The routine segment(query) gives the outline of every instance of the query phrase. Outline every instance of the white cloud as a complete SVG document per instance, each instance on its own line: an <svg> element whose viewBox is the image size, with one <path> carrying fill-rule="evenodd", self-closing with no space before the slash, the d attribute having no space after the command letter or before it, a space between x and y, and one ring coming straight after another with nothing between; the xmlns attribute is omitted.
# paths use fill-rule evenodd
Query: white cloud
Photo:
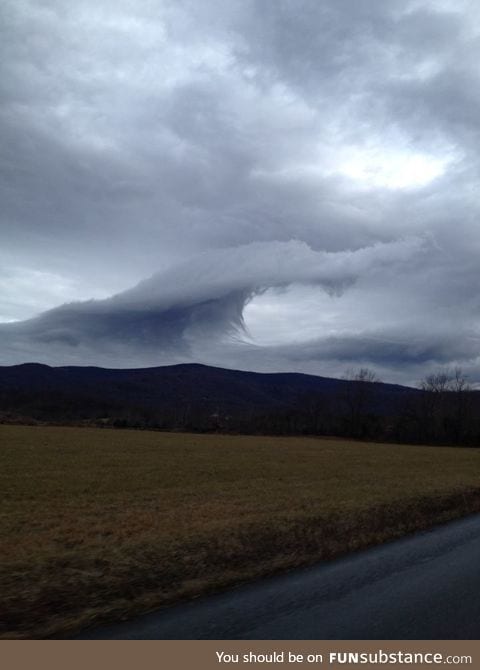
<svg viewBox="0 0 480 670"><path fill-rule="evenodd" d="M412 188L420 188L427 185L445 173L451 159L432 156L416 152L400 151L386 147L372 150L362 150L350 148L341 152L348 155L345 161L339 165L339 172L345 175L354 181L359 182L369 188L407 189Z"/></svg>

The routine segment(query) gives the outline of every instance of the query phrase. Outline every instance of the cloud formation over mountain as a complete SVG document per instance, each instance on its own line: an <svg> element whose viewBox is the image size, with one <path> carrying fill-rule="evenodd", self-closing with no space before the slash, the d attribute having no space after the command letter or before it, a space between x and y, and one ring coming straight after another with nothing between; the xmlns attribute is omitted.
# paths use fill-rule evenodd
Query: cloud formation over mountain
<svg viewBox="0 0 480 670"><path fill-rule="evenodd" d="M42 362L61 364L77 363L86 359L89 363L118 366L119 359L153 365L182 357L201 357L206 349L245 344L248 339L244 319L244 307L256 296L270 289L298 284L319 287L329 295L338 297L360 278L379 271L386 266L390 268L411 263L425 249L422 240L412 238L391 243L384 243L348 252L315 252L302 242L259 242L228 249L205 252L187 262L154 275L132 288L106 299L65 304L25 321L0 325L1 362L21 362L27 354Z"/></svg>

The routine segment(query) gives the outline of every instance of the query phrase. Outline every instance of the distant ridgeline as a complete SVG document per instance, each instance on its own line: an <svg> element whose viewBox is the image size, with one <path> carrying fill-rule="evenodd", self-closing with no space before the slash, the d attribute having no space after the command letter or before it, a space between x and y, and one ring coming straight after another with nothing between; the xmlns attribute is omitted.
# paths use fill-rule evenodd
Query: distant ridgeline
<svg viewBox="0 0 480 670"><path fill-rule="evenodd" d="M422 390L371 381L334 379L294 373L267 374L223 369L196 364L188 364L142 369L107 369L92 367L54 367L32 363L0 368L0 423L44 423L183 431L329 435L381 440L444 444L480 445L480 393L462 387L455 390L440 388Z"/></svg>

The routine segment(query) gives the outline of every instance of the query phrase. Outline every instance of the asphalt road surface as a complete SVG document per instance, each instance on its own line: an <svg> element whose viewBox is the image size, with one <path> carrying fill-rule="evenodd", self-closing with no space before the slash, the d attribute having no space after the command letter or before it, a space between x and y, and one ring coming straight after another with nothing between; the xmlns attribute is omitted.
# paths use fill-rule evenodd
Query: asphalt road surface
<svg viewBox="0 0 480 670"><path fill-rule="evenodd" d="M218 594L167 608L124 622L84 632L79 639L441 639L480 639L480 514L331 562L265 579Z"/></svg>

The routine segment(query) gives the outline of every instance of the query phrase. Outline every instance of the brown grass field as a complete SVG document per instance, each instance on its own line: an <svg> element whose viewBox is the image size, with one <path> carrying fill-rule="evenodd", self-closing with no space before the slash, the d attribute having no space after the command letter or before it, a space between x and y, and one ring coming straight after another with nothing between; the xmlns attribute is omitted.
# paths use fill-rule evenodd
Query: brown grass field
<svg viewBox="0 0 480 670"><path fill-rule="evenodd" d="M117 619L253 578L332 557L472 512L480 510L480 449L424 447L360 443L329 439L201 435L81 428L0 426L0 488L2 499L0 527L0 616L2 638L68 636L83 627Z"/></svg>

